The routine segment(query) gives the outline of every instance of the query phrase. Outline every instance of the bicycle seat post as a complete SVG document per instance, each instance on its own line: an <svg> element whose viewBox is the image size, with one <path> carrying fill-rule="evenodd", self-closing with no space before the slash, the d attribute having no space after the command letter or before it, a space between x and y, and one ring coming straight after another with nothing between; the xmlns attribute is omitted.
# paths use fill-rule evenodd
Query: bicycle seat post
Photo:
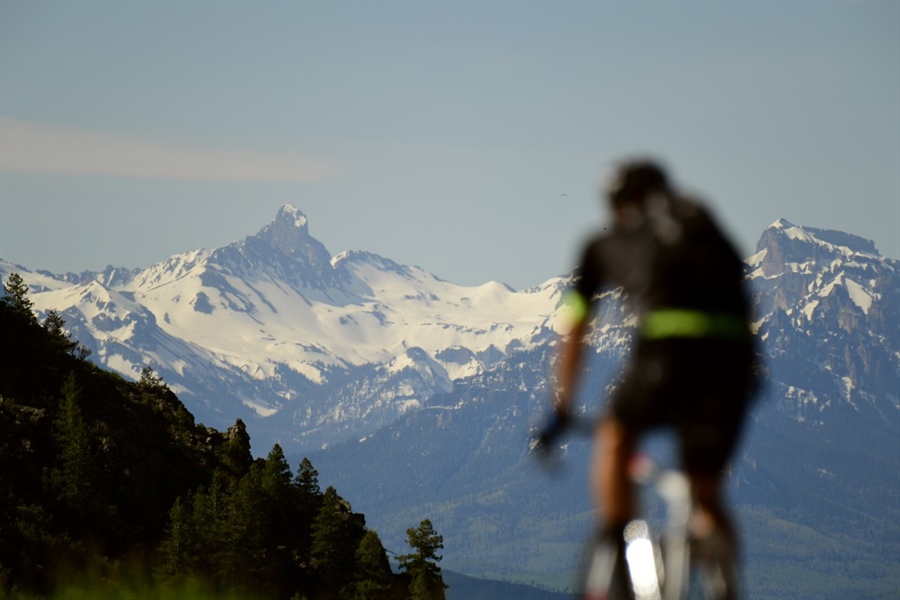
<svg viewBox="0 0 900 600"><path fill-rule="evenodd" d="M681 598L685 594L689 577L690 565L689 525L692 509L690 486L688 479L682 472L668 471L661 475L657 485L657 491L666 504L666 526L662 550L663 554L664 573L663 586L664 598Z"/></svg>

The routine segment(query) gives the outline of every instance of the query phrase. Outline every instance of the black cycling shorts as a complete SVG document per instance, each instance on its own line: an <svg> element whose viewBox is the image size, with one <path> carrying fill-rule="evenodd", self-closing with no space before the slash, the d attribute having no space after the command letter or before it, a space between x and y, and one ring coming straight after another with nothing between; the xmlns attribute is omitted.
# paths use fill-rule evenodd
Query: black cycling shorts
<svg viewBox="0 0 900 600"><path fill-rule="evenodd" d="M753 352L751 343L729 339L691 338L639 340L630 365L626 369L623 380L613 393L609 405L609 412L629 429L637 433L660 427L671 427L679 433L683 466L688 473L715 474L723 470L739 439L753 384Z"/></svg>

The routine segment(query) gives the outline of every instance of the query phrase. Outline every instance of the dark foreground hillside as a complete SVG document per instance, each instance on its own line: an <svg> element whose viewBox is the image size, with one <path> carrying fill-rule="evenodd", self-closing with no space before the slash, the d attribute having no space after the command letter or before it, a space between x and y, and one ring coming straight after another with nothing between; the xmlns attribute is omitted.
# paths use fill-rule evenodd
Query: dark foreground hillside
<svg viewBox="0 0 900 600"><path fill-rule="evenodd" d="M410 552L399 557L403 573L393 574L379 537L333 488L319 489L317 471L307 459L301 461L294 475L277 443L266 459L252 459L249 435L240 419L224 433L200 425L159 377L146 368L139 383L129 382L86 361L87 352L65 333L63 320L53 312L41 324L34 318L24 285L13 275L0 302L0 560L0 596L15 598L97 598L104 597L312 599L444 598L444 588L436 559L443 540L427 519L408 529Z"/></svg>

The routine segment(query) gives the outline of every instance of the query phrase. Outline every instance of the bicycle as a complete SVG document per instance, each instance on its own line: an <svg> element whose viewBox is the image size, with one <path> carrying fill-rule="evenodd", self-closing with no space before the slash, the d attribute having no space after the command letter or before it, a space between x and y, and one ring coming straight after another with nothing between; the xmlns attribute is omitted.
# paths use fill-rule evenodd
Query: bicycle
<svg viewBox="0 0 900 600"><path fill-rule="evenodd" d="M693 508L689 478L680 470L662 467L647 454L636 453L629 462L629 474L635 485L654 494L664 505L665 523L660 532L656 531L648 518L636 518L625 527L623 537L624 553L609 544L609 540L595 539L588 550L580 592L584 600L677 600L698 596L697 582L703 590L701 597L710 600L730 600L737 597L737 574L733 556L728 556L727 545L717 533L701 539L691 534L690 524ZM567 425L568 429L584 432L592 425L581 420ZM531 451L550 450L533 441ZM626 563L621 565L622 554Z"/></svg>

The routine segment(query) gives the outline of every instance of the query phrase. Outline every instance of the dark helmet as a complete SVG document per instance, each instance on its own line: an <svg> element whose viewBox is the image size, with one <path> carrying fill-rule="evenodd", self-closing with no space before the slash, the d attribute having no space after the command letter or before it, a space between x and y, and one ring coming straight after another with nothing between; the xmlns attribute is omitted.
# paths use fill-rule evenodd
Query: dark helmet
<svg viewBox="0 0 900 600"><path fill-rule="evenodd" d="M662 167L651 160L640 159L621 163L611 174L607 182L606 189L607 198L615 208L631 202L637 202L656 192L667 192L669 188L668 178Z"/></svg>

